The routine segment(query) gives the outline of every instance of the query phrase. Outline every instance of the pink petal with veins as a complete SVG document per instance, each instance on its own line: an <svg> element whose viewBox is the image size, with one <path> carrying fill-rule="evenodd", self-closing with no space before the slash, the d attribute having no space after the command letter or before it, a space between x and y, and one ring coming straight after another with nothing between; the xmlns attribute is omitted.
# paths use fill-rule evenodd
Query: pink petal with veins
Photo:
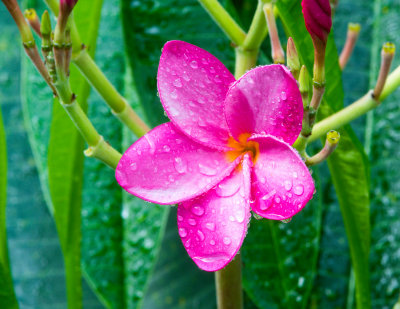
<svg viewBox="0 0 400 309"><path fill-rule="evenodd" d="M227 265L235 256L239 250L246 234L248 222L250 218L250 208L249 204L250 188L250 160L246 154L241 167L243 168L234 170L232 174L219 183L216 187L200 197L190 201L179 204L178 209L178 230L183 244L188 253L198 267L206 271L218 271Z"/></svg>
<svg viewBox="0 0 400 309"><path fill-rule="evenodd" d="M191 199L209 190L230 174L240 161L240 157L235 162L229 163L224 153L192 141L171 123L166 123L155 128L132 145L123 155L116 169L116 178L119 184L127 191L132 194L148 201L160 204L172 204Z"/></svg>
<svg viewBox="0 0 400 309"><path fill-rule="evenodd" d="M169 41L164 45L158 69L158 91L164 108L171 121L188 136L202 144L221 150L227 150L228 131L223 112L223 105L229 86L236 80L225 66L215 57L203 49L188 43L180 41Z"/></svg>
<svg viewBox="0 0 400 309"><path fill-rule="evenodd" d="M283 65L269 65L255 68L248 72L232 85L228 92L225 104L225 114L229 129L233 137L237 139L242 133L269 134L281 138L288 143L291 144L295 141L301 130L303 113L303 106L301 96L296 82L290 72Z"/></svg>
<svg viewBox="0 0 400 309"><path fill-rule="evenodd" d="M259 143L260 149L260 153L257 161L254 165L252 173L252 198L255 202L252 206L252 210L259 215L267 219L280 220L288 219L298 213L312 197L315 189L313 180L308 169L296 151L287 144L279 140L272 136L254 136L250 139Z"/></svg>

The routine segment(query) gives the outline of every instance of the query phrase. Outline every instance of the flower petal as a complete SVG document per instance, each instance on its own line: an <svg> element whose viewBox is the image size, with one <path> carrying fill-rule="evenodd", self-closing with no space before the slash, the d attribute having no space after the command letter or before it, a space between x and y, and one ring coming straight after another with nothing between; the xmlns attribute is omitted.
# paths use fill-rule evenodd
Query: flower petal
<svg viewBox="0 0 400 309"><path fill-rule="evenodd" d="M296 82L289 71L283 65L268 65L253 69L247 73L231 86L228 92L225 104L225 114L230 132L234 138L238 139L242 133L268 134L279 137L290 144L294 143L301 130L303 113L303 108L301 95Z"/></svg>
<svg viewBox="0 0 400 309"><path fill-rule="evenodd" d="M291 217L300 211L312 197L315 189L313 180L308 169L300 157L294 149L287 144L271 136L254 136L251 139L259 143L260 153L257 161L254 165L252 173L252 198L255 202L252 206L252 210L259 215L265 218L276 220L283 220Z"/></svg>
<svg viewBox="0 0 400 309"><path fill-rule="evenodd" d="M227 143L229 135L223 111L223 105L229 86L236 80L225 66L215 57L203 49L188 43L180 41L169 41L164 45L158 69L158 90L162 104L168 116L175 125L190 137L202 144L222 150L227 149Z"/></svg>
<svg viewBox="0 0 400 309"><path fill-rule="evenodd" d="M124 154L118 164L116 171L116 178L119 184L128 192L143 199L160 204L172 204L193 198L211 189L231 172L240 161L240 158L230 164L225 153L198 144L187 137L171 123L166 123L155 128L132 145Z"/></svg>
<svg viewBox="0 0 400 309"><path fill-rule="evenodd" d="M250 158L246 155L240 169L235 169L232 174L219 183L216 187L200 197L178 205L178 222L179 234L183 244L189 255L198 266L200 268L206 271L216 271L221 269L227 265L235 256L240 248L247 231L247 227L250 216L250 208L249 204L250 190Z"/></svg>

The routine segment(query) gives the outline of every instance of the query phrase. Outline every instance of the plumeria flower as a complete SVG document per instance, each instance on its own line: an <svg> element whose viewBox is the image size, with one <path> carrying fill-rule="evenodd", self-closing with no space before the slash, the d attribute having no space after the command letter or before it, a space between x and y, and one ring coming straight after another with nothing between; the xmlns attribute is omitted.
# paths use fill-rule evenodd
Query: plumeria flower
<svg viewBox="0 0 400 309"><path fill-rule="evenodd" d="M311 175L297 152L290 146L296 139L301 129L303 107L300 93L296 82L289 71L282 65L261 66L249 71L237 81L224 65L215 57L203 49L181 41L169 41L163 48L158 71L158 89L161 101L166 113L171 121L155 128L136 142L125 152L116 169L116 177L120 185L128 192L145 200L159 204L178 204L177 217L179 235L189 255L200 268L207 271L216 271L226 266L238 252L246 234L251 211L265 218L276 220L288 219L300 211L313 196L314 185Z"/></svg>

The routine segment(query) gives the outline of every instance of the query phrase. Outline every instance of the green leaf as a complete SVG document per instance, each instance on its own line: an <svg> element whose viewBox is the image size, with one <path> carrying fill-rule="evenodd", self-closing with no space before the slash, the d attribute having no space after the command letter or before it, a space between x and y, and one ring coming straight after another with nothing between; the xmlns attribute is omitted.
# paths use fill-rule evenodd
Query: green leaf
<svg viewBox="0 0 400 309"><path fill-rule="evenodd" d="M6 214L7 168L7 162L6 141L1 110L0 108L0 303L10 309L18 308L18 305L14 291L9 262L6 226Z"/></svg>
<svg viewBox="0 0 400 309"><path fill-rule="evenodd" d="M322 196L321 191L306 207L288 223L270 220L252 218L249 231L241 251L244 263L243 278L244 287L251 300L260 308L308 308L309 304L311 291L317 272L318 253L322 214ZM314 169L313 175L316 182L317 193L320 189L318 169Z"/></svg>
<svg viewBox="0 0 400 309"><path fill-rule="evenodd" d="M370 292L368 259L370 242L370 228L368 166L362 146L349 126L340 129L341 140L338 148L328 161L333 181L339 201L349 243L356 280L357 308L370 308ZM277 3L281 18L288 32L294 38L302 59L311 73L312 69L311 57L313 53L312 44L304 25L304 21L301 14L300 2L291 0L283 0ZM326 117L343 107L343 91L341 83L341 71L338 65L336 48L333 41L333 34L331 33L328 43L326 55L327 88L323 103L319 112L319 116ZM300 40L297 38L305 38Z"/></svg>

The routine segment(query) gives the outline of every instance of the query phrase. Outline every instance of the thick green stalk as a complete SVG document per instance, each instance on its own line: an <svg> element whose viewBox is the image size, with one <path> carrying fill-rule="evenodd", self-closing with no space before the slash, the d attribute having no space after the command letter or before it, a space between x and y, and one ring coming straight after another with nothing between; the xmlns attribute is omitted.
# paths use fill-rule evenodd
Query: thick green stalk
<svg viewBox="0 0 400 309"><path fill-rule="evenodd" d="M215 22L220 28L235 45L239 46L244 42L246 34L224 8L217 0L198 0L199 2L212 18Z"/></svg>
<svg viewBox="0 0 400 309"><path fill-rule="evenodd" d="M227 266L223 269L216 272L215 277L216 282L217 300L217 305L219 309L242 309L243 307L242 277L241 268L241 257L239 253L232 262Z"/></svg>

